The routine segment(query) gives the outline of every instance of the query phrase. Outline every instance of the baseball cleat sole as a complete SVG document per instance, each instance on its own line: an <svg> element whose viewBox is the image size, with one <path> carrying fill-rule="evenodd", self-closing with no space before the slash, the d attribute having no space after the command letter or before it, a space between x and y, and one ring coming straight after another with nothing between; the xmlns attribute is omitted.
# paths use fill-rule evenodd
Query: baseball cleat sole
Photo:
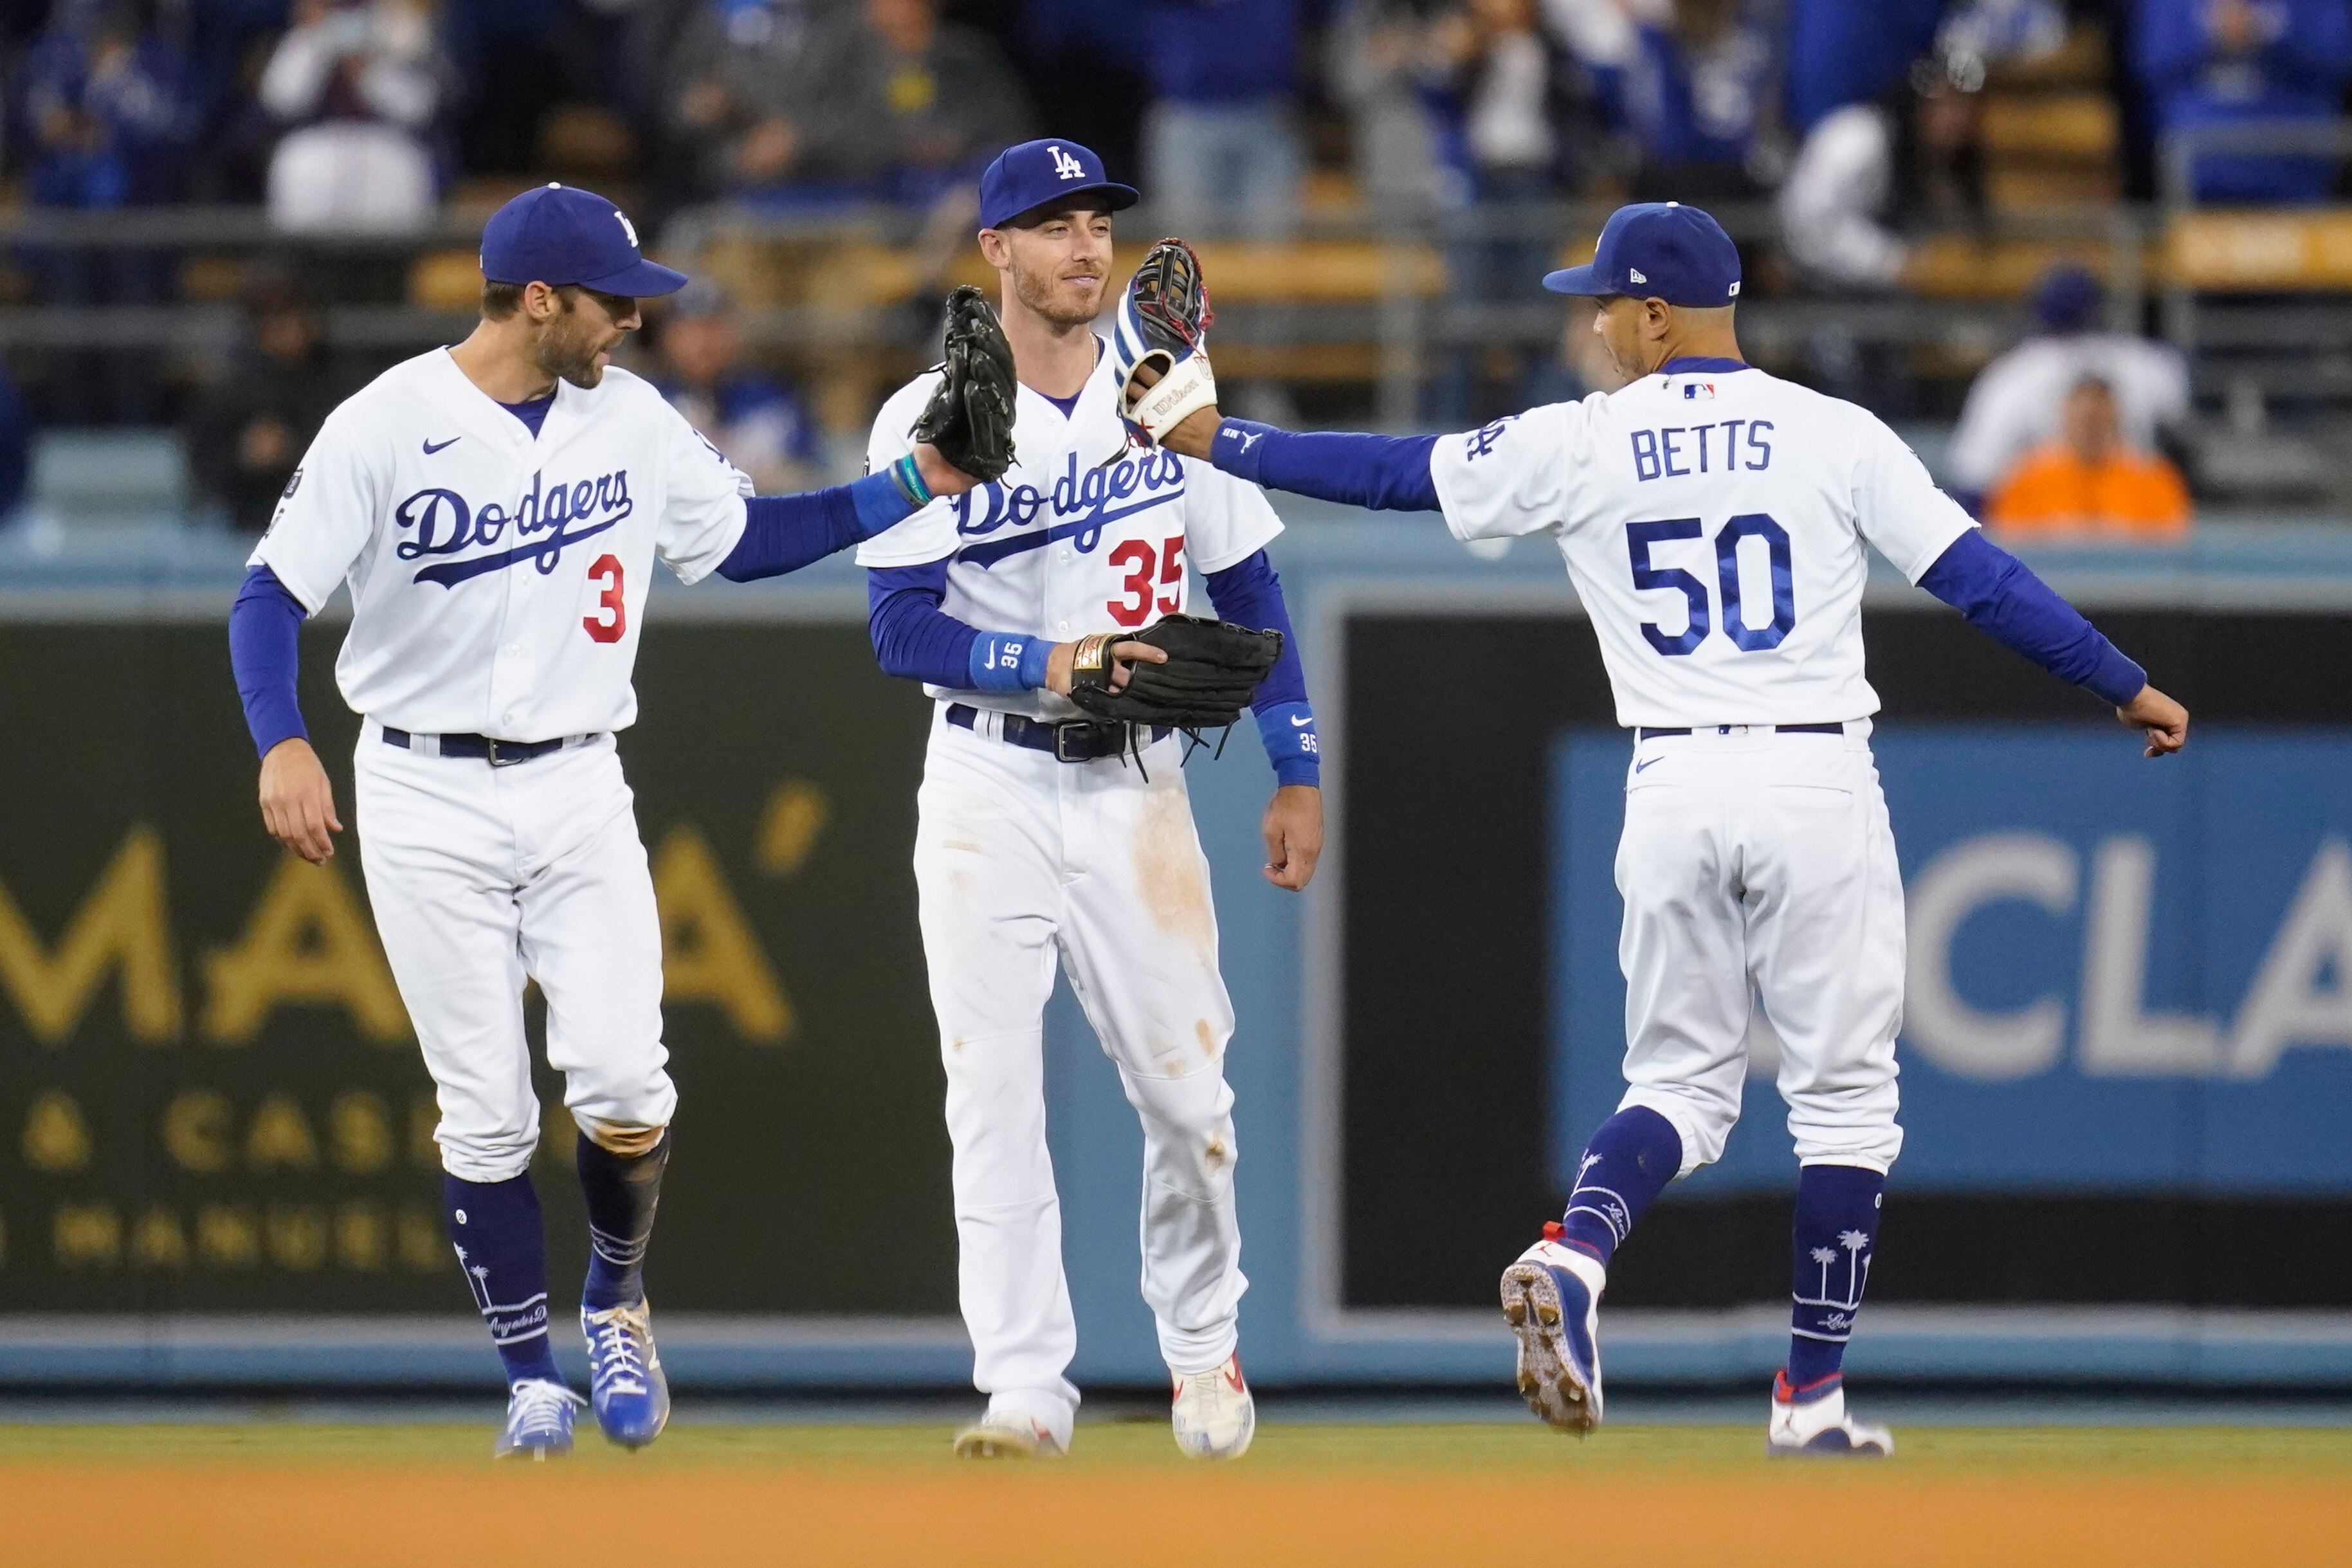
<svg viewBox="0 0 2352 1568"><path fill-rule="evenodd" d="M1517 1387L1533 1413L1555 1429L1586 1436L1600 1424L1591 1390L1577 1373L1565 1346L1564 1312L1557 1284L1548 1269L1538 1264L1518 1263L1506 1269L1501 1281L1503 1313L1517 1342Z"/></svg>
<svg viewBox="0 0 2352 1568"><path fill-rule="evenodd" d="M1049 1433L985 1420L956 1435L952 1450L958 1458L989 1460L1052 1458L1061 1457L1064 1450Z"/></svg>

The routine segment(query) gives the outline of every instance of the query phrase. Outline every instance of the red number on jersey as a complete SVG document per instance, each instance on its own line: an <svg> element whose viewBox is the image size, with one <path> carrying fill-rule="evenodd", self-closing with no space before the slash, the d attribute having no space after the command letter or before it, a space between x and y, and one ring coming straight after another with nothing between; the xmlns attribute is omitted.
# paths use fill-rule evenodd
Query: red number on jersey
<svg viewBox="0 0 2352 1568"><path fill-rule="evenodd" d="M583 617L583 627L593 641L609 644L621 639L626 629L624 567L616 556L609 552L597 558L589 569L588 579L593 584L601 582L604 588L597 600L597 612Z"/></svg>
<svg viewBox="0 0 2352 1568"><path fill-rule="evenodd" d="M1121 586L1125 598L1109 600L1105 607L1117 625L1129 629L1141 626L1156 608L1161 616L1175 614L1181 608L1183 535L1168 538L1159 551L1146 542L1129 540L1108 553L1108 563L1125 573ZM1155 587L1171 590L1154 600Z"/></svg>
<svg viewBox="0 0 2352 1568"><path fill-rule="evenodd" d="M1181 535L1166 539L1161 554L1160 584L1171 588L1171 592L1161 596L1156 603L1160 615L1173 615L1181 611L1182 597L1182 551L1185 539Z"/></svg>
<svg viewBox="0 0 2352 1568"><path fill-rule="evenodd" d="M1117 625L1129 629L1141 626L1152 611L1156 558L1153 547L1146 542L1129 540L1108 553L1108 563L1126 572L1122 586L1126 598L1108 601L1107 611Z"/></svg>

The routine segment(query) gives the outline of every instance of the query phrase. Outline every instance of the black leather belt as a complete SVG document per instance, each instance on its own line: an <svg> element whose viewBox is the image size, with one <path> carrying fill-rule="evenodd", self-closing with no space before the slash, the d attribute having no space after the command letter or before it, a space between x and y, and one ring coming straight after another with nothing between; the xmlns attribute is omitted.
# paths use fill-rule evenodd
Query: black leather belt
<svg viewBox="0 0 2352 1568"><path fill-rule="evenodd" d="M1768 727L1777 733L1843 734L1846 726L1842 722L1780 724ZM1676 727L1664 728L1644 727L1637 729L1637 742L1661 737L1687 736L1693 733L1692 727ZM1723 733L1736 728L1764 728L1768 726L1702 726Z"/></svg>
<svg viewBox="0 0 2352 1568"><path fill-rule="evenodd" d="M565 748L566 737L534 742L503 741L474 733L445 733L438 737L438 753L441 757L488 761L495 768L530 762ZM402 749L414 749L412 732L386 725L382 730L384 742ZM578 737L583 741L594 737Z"/></svg>
<svg viewBox="0 0 2352 1568"><path fill-rule="evenodd" d="M1008 713L1001 715L1000 739L1011 744L1050 753L1063 763L1078 763L1117 756L1129 749L1131 729L1139 728L1118 721L1078 721L1051 723ZM980 710L968 704L950 704L946 716L949 723L977 732ZM1167 726L1153 726L1139 739L1142 744L1155 743L1172 732Z"/></svg>

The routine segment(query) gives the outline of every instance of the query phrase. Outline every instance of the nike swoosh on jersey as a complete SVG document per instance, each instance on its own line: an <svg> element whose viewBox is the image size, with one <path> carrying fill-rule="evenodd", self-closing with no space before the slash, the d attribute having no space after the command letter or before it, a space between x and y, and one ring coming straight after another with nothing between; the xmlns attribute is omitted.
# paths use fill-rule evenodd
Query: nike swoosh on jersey
<svg viewBox="0 0 2352 1568"><path fill-rule="evenodd" d="M1637 773L1664 759L1654 757L1634 764L1633 772Z"/></svg>
<svg viewBox="0 0 2352 1568"><path fill-rule="evenodd" d="M1312 723L1313 720L1312 716L1300 716L1293 715L1289 721L1294 727L1304 728Z"/></svg>
<svg viewBox="0 0 2352 1568"><path fill-rule="evenodd" d="M432 456L464 438L462 435L437 443L428 440L423 442L423 450L425 455Z"/></svg>

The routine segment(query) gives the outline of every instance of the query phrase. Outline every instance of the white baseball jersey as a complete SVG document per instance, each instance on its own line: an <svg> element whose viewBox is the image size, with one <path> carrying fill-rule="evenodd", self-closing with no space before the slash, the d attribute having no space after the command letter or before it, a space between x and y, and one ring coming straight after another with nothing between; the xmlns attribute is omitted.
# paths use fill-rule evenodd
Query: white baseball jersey
<svg viewBox="0 0 2352 1568"><path fill-rule="evenodd" d="M932 504L859 547L857 561L869 568L948 562L944 613L985 631L1034 635L1060 642L1096 632L1137 630L1188 603L1187 562L1204 575L1240 563L1276 537L1283 526L1258 487L1163 450L1133 449L1117 411L1117 375L1111 354L1098 351L1097 364L1069 415L1025 384L1017 391L1014 434L1016 463L1001 480ZM908 434L940 376L932 371L909 383L886 402L875 423L868 448L869 471L878 471L912 449ZM1048 720L1074 718L1080 712L1067 699L1049 692L950 691L927 686L930 695Z"/></svg>
<svg viewBox="0 0 2352 1568"><path fill-rule="evenodd" d="M530 742L625 728L636 714L631 678L655 556L689 584L710 573L740 540L751 484L636 375L610 367L593 390L561 382L538 434L478 388L441 348L395 365L332 412L298 468L250 564L266 564L313 614L349 579L354 616L336 666L341 690L352 710L400 729Z"/></svg>
<svg viewBox="0 0 2352 1568"><path fill-rule="evenodd" d="M1868 411L1748 367L1649 375L1617 392L1537 408L1465 436L1441 437L1432 455L1432 473L1449 528L1464 541L1552 531L1597 633L1622 725L1661 727L1840 721L1870 716L1880 704L1865 678L1859 612L1867 570L1866 540L1914 583L1973 524L1895 434Z"/></svg>

